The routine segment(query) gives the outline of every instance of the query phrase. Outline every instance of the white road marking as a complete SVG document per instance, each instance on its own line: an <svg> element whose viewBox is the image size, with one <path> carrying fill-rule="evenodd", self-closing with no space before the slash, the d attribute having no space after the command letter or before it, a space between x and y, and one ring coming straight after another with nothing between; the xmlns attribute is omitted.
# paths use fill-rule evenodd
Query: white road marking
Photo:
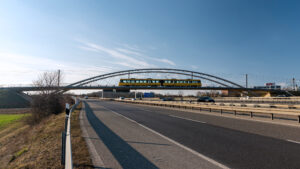
<svg viewBox="0 0 300 169"><path fill-rule="evenodd" d="M156 134L165 139L182 148L203 159L206 160L211 163L223 169L230 169L230 168L210 158L200 153L177 142L168 137L161 134L160 133L153 130L133 120L123 115L118 113L103 106L103 108L112 112L115 114L120 116L134 123L135 123L140 126L155 134Z"/></svg>
<svg viewBox="0 0 300 169"><path fill-rule="evenodd" d="M263 120L253 118L249 119L245 118L246 117L230 116L221 116L218 114L217 113L215 114L208 113L203 111L201 112L194 110L185 109L181 109L177 111L179 111L190 112L188 113L202 114L210 116L226 118L242 120L247 121L253 122L257 122L271 124L284 126L288 126L293 127L300 128L300 125L298 124L290 124L282 122L271 120L273 121L267 121L267 119ZM161 108L162 109L177 110L176 108L164 107L149 105L140 105L140 106L157 107Z"/></svg>
<svg viewBox="0 0 300 169"><path fill-rule="evenodd" d="M191 119L178 116L173 115L169 115L169 116L182 119L191 121L195 122L204 123L202 124L207 123L202 121L196 120Z"/></svg>
<svg viewBox="0 0 300 169"><path fill-rule="evenodd" d="M150 112L155 112L147 109L139 108L137 109Z"/></svg>
<svg viewBox="0 0 300 169"><path fill-rule="evenodd" d="M287 139L286 141L298 144L300 144L300 142L298 141L291 140Z"/></svg>

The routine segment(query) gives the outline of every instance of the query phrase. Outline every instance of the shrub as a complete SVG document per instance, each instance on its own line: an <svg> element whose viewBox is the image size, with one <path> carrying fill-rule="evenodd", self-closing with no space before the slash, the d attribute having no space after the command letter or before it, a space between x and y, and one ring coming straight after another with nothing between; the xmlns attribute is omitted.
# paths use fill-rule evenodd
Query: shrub
<svg viewBox="0 0 300 169"><path fill-rule="evenodd" d="M44 118L52 114L57 114L61 113L64 109L64 106L65 102L63 96L64 95L53 93L45 95L37 95L33 97L31 106L32 110L32 116L27 120L29 124L33 125L34 124L38 123L40 121Z"/></svg>

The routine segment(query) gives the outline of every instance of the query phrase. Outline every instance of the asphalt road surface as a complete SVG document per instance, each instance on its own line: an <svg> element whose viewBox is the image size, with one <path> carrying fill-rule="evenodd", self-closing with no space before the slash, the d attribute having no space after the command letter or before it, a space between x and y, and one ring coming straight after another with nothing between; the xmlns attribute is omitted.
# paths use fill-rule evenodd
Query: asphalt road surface
<svg viewBox="0 0 300 169"><path fill-rule="evenodd" d="M300 128L291 126L280 125L253 121L202 114L178 110L140 105L122 103L110 101L102 101L90 100L85 103L85 112L82 125L89 127L86 133L90 133L89 137L93 137L94 154L98 154L102 168L227 168L234 168L253 169L257 168L264 169L292 169L300 168Z"/></svg>

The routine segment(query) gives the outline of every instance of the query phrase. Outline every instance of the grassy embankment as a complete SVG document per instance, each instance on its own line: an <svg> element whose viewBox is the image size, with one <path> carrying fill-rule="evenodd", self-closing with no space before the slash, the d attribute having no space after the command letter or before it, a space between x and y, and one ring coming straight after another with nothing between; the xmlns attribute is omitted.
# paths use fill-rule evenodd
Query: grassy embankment
<svg viewBox="0 0 300 169"><path fill-rule="evenodd" d="M0 90L0 108L25 108L30 107L30 102L23 97L18 93L16 91L10 90Z"/></svg>
<svg viewBox="0 0 300 169"><path fill-rule="evenodd" d="M61 151L61 133L64 129L64 124L65 114L62 113L58 115L52 115L47 118L42 120L39 124L32 126L27 125L25 121L26 118L20 118L17 120L5 124L0 130L0 168L64 168L60 165ZM71 128L72 142L73 156L74 168L86 168L92 166L92 164L84 139L82 138L79 121L79 114L81 106L80 104L79 106L72 115L72 130Z"/></svg>

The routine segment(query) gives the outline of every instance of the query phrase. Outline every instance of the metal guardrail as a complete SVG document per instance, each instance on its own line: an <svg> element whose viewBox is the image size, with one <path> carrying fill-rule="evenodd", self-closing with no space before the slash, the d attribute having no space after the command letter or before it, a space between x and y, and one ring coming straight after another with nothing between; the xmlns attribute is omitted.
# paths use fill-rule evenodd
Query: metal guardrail
<svg viewBox="0 0 300 169"><path fill-rule="evenodd" d="M71 135L71 124L70 126L71 115L72 113L79 103L77 99L75 99L75 103L72 107L69 114L70 115L66 115L65 122L65 129L63 133L62 131L62 145L61 164L64 165L65 165L65 169L73 169L72 152Z"/></svg>
<svg viewBox="0 0 300 169"><path fill-rule="evenodd" d="M244 108L238 108L217 106L207 105L195 105L189 104L191 105L185 104L180 104L164 102L159 102L151 101L153 102L147 101L138 101L120 100L115 100L118 101L128 103L143 104L150 105L167 107L178 108L200 110L205 110L211 112L214 110L214 111L218 110L221 114L226 112L227 111L233 112L236 116L238 112L243 113L249 113L249 116L252 118L254 114L254 113L263 114L269 114L272 120L274 120L274 116L277 115L286 116L290 116L297 117L297 120L299 124L300 122L300 111L296 112L291 112L291 110L285 112L281 110L282 111L270 110L264 110L260 108L257 109L255 108L248 109Z"/></svg>
<svg viewBox="0 0 300 169"><path fill-rule="evenodd" d="M291 109L295 110L300 109L300 105L298 104L282 104L264 103L250 103L240 102L236 103L232 102L219 102L213 103L209 102L205 102L187 101L173 101L171 102L182 103L187 103L199 105L210 105L227 106L245 107L262 108L271 108L275 109L276 108L280 109L284 109L283 111L287 111L286 109Z"/></svg>

